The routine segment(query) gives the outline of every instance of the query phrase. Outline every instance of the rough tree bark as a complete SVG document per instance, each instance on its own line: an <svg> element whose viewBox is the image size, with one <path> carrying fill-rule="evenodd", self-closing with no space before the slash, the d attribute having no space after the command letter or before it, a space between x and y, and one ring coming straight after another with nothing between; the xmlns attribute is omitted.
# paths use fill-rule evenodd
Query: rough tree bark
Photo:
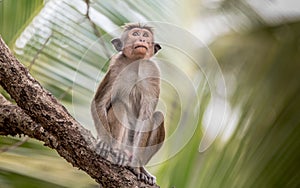
<svg viewBox="0 0 300 188"><path fill-rule="evenodd" d="M0 84L9 94L16 101L17 105L13 105L0 95L0 135L12 135L23 134L36 139L43 141L45 145L56 150L60 156L64 158L74 166L84 171L88 174L104 187L160 187L156 185L151 186L137 180L136 176L132 172L125 168L114 165L100 157L95 151L95 139L90 132L78 123L56 99L47 91L30 75L28 71L13 55L0 36Z"/></svg>

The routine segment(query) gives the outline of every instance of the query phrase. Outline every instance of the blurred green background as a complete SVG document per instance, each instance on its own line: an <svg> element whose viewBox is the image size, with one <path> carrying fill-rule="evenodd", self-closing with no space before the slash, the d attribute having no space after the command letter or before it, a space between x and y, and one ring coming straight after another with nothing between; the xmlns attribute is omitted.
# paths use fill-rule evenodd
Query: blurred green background
<svg viewBox="0 0 300 188"><path fill-rule="evenodd" d="M165 113L166 118L167 140L162 150L149 164L148 169L157 176L158 184L163 188L169 188L173 186L177 188L269 188L278 187L295 188L300 187L300 39L300 3L295 0L286 1L282 0L265 1L253 0L153 0L149 1L117 0L93 0L89 1L73 0L0 0L0 34L20 61L29 68L33 76L65 105L74 117L94 133L89 107L95 89L107 69L107 63L110 56L115 53L109 41L120 32L119 26L129 22L149 23L155 27L157 40L163 47L157 58L161 63L163 81L159 108ZM84 173L74 168L54 151L43 146L41 142L31 139L19 147L3 151L23 138L6 137L0 136L0 188L30 187L97 187L96 182ZM87 15L87 2L90 8Z"/></svg>

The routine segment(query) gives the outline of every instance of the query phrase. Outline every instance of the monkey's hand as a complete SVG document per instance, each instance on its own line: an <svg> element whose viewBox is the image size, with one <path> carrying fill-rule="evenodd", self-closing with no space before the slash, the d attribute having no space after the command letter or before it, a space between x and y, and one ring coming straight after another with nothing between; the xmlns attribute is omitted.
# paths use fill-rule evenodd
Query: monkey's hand
<svg viewBox="0 0 300 188"><path fill-rule="evenodd" d="M111 152L111 148L106 142L99 140L98 141L96 145L96 153L98 154L105 159L107 159L110 152Z"/></svg>
<svg viewBox="0 0 300 188"><path fill-rule="evenodd" d="M120 166L125 166L129 164L130 162L130 158L127 154L127 153L121 150L117 149L113 149L112 152L113 159L115 164L119 165Z"/></svg>

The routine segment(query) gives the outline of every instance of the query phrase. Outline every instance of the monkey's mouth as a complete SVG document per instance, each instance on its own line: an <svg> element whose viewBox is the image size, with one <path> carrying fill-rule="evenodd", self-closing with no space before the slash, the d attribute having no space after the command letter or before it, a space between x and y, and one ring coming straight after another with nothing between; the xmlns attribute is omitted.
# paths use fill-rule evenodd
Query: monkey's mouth
<svg viewBox="0 0 300 188"><path fill-rule="evenodd" d="M143 48L147 50L149 49L145 46L141 45L138 45L133 48L135 49L139 48Z"/></svg>

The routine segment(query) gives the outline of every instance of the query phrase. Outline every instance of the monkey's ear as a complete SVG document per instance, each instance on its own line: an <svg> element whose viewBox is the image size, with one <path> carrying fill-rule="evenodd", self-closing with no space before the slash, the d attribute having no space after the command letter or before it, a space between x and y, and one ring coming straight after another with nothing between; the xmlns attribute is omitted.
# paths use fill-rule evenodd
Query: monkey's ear
<svg viewBox="0 0 300 188"><path fill-rule="evenodd" d="M161 48L161 46L157 43L155 43L154 46L154 54L156 54Z"/></svg>
<svg viewBox="0 0 300 188"><path fill-rule="evenodd" d="M123 46L122 42L120 38L116 38L112 40L111 41L111 42L117 51L122 51Z"/></svg>

